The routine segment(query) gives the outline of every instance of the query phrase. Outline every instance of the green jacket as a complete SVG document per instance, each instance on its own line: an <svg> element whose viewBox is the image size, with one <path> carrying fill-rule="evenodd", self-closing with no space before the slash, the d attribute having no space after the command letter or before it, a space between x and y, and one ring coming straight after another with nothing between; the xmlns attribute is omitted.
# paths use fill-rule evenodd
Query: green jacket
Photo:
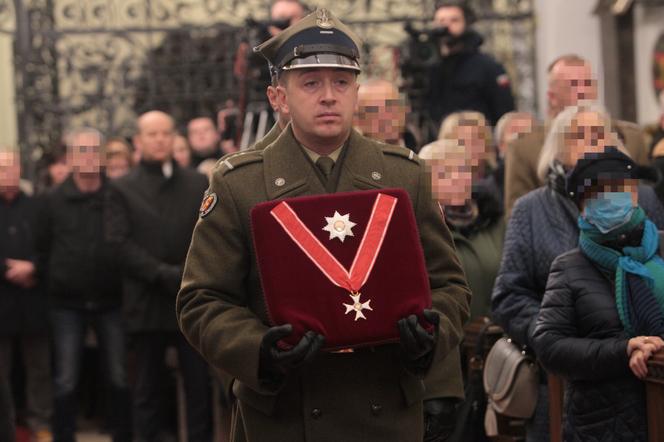
<svg viewBox="0 0 664 442"><path fill-rule="evenodd" d="M473 233L469 236L465 236L456 231L452 230L454 240L458 255L465 273L472 294L471 305L471 319L483 316L489 316L491 309L491 295L502 257L502 253L505 231L504 219L500 219L488 227Z"/></svg>
<svg viewBox="0 0 664 442"><path fill-rule="evenodd" d="M182 287L177 299L177 314L181 329L189 341L216 368L235 378L232 389L238 400L234 416L232 440L262 441L398 441L422 439L424 386L422 380L407 372L399 363L399 345L386 345L368 350L341 354L321 353L308 365L288 377L278 391L267 389L258 376L260 342L269 327L250 230L250 209L260 202L303 195L324 194L325 190L309 161L288 128L277 140L262 151L248 151L228 157L220 162L212 177L209 191L216 194L219 203L196 225L185 268ZM457 347L468 315L470 293L454 249L452 238L430 193L429 180L420 161L407 149L383 144L365 138L352 131L337 185L337 192L399 187L407 190L413 203L432 289L433 308L440 313L441 322L434 360L440 360Z"/></svg>
<svg viewBox="0 0 664 442"><path fill-rule="evenodd" d="M460 349L458 348L451 352L448 356L435 362L424 380L425 388L424 400L445 397L450 398L450 397L464 399L464 392L460 353ZM276 140L281 132L279 125L276 122L269 132L261 139L254 144L250 149L262 150ZM225 391L230 392L232 379L227 376L219 376Z"/></svg>

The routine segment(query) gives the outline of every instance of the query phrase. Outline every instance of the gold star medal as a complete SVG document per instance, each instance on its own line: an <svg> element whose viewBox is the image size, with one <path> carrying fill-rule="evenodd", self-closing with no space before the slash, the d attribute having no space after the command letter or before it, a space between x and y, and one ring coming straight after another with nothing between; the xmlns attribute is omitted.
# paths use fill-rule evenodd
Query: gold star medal
<svg viewBox="0 0 664 442"><path fill-rule="evenodd" d="M346 236L354 236L352 229L357 224L349 220L349 214L341 215L336 211L332 217L325 217L327 224L322 230L326 231L330 233L329 239L331 240L337 238L342 242L344 242Z"/></svg>

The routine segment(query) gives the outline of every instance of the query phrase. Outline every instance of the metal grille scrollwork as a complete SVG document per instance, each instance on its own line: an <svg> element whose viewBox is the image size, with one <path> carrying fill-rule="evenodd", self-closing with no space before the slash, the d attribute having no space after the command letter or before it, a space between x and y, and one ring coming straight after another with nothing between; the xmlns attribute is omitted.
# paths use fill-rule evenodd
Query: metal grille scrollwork
<svg viewBox="0 0 664 442"><path fill-rule="evenodd" d="M92 125L111 135L132 135L136 114L148 109L158 108L171 112L181 126L194 115L214 112L228 99L238 97L238 80L232 75L235 52L241 39L247 35L245 20L250 17L259 20L267 19L270 1L265 0L0 0L0 33L13 33L20 144L25 151L47 150L59 141L63 128L69 125ZM399 81L399 49L407 37L402 27L406 21L425 22L432 16L435 0L417 0L409 2L398 0L320 0L312 3L328 7L354 27L366 42L363 66L366 73ZM535 110L534 65L534 19L531 0L474 0L480 19L477 26L485 36L485 50L492 53L506 65L511 75L520 107L525 110Z"/></svg>

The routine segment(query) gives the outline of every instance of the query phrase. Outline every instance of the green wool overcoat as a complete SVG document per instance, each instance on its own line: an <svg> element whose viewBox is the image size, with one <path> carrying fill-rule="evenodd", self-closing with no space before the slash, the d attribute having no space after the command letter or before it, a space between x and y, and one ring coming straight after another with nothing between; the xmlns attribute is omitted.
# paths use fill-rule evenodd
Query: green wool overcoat
<svg viewBox="0 0 664 442"><path fill-rule="evenodd" d="M259 351L262 338L269 326L250 229L250 211L256 204L271 200L327 193L317 173L288 126L276 141L263 150L236 154L220 161L212 176L209 190L218 197L215 207L197 222L185 267L182 286L177 299L177 317L184 335L214 368L233 377L232 390L237 399L234 410L231 440L268 442L329 441L360 442L421 441L423 436L423 410L424 385L422 379L406 371L401 364L398 345L387 345L349 353L319 353L310 364L289 375L278 389L268 388L259 377ZM416 217L430 281L433 306L441 318L434 360L443 358L458 345L469 310L470 292L454 248L453 242L437 204L431 198L429 179L421 162L407 149L383 144L363 137L353 130L342 158L336 191L343 192L384 188L403 188L409 193Z"/></svg>

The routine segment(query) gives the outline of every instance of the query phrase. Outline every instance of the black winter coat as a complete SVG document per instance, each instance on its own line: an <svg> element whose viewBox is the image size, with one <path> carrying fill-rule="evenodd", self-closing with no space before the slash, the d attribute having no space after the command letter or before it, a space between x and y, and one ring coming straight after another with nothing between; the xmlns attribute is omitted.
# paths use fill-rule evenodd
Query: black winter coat
<svg viewBox="0 0 664 442"><path fill-rule="evenodd" d="M567 379L564 428L564 441L647 441L647 429L644 385L629 370L629 358L626 351L629 337L625 332L616 308L612 276L603 274L578 248L558 257L553 263L533 336L534 347L541 363L546 369Z"/></svg>
<svg viewBox="0 0 664 442"><path fill-rule="evenodd" d="M577 246L579 233L577 222L579 211L571 200L551 188L545 186L531 192L519 199L515 205L507 227L501 264L492 295L492 312L493 320L503 327L508 335L518 343L532 347L531 339L551 265L555 258ZM639 186L639 204L645 211L649 219L660 229L664 229L664 210L651 187Z"/></svg>
<svg viewBox="0 0 664 442"><path fill-rule="evenodd" d="M495 125L499 118L504 114L515 109L513 97L511 91L509 79L503 66L490 56L479 51L484 39L477 32L470 30L459 39L464 46L461 51L442 58L440 62L429 69L429 79L430 89L427 100L427 106L431 118L438 127L444 118L451 113L459 111L470 110L481 112L487 119L491 125Z"/></svg>
<svg viewBox="0 0 664 442"><path fill-rule="evenodd" d="M182 270L204 192L208 183L204 176L192 170L180 168L173 162L173 174L168 178L164 176L161 164L142 162L127 175L113 182L109 200L109 211L106 219L107 239L118 248L124 267L124 293L123 304L126 326L129 332L151 331L176 331L175 300L179 287ZM223 271L222 263L218 263L219 271Z"/></svg>
<svg viewBox="0 0 664 442"><path fill-rule="evenodd" d="M13 284L6 280L4 276L6 272L5 260L9 258L29 261L38 266L35 244L35 223L38 211L38 201L21 193L10 203L0 197L0 336L7 336L19 334L37 334L46 333L48 329L47 301L43 284L39 283L36 287L29 289L24 289Z"/></svg>
<svg viewBox="0 0 664 442"><path fill-rule="evenodd" d="M121 278L118 258L112 247L105 242L104 233L104 215L106 195L108 191L108 182L103 180L100 189L94 192L84 193L79 190L74 181L71 175L64 182L45 195L38 221L37 236L37 249L39 254L40 274L46 275L50 305L57 307L95 311L119 307L121 302Z"/></svg>

